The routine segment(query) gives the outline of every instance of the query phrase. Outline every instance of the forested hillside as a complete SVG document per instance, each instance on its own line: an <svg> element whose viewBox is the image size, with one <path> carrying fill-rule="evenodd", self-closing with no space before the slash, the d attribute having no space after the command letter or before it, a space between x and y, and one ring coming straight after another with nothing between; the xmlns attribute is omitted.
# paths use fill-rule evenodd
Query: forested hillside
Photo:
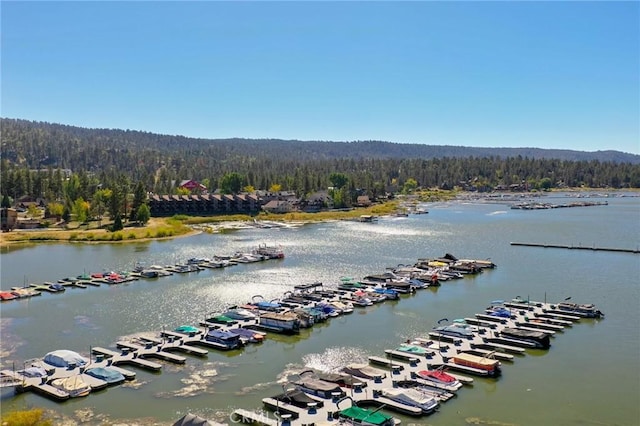
<svg viewBox="0 0 640 426"><path fill-rule="evenodd" d="M175 193L177 183L187 178L202 182L212 191L222 186L223 179L231 174L241 179L242 188L269 189L275 185L284 190L294 190L300 197L332 185L331 174L344 174L349 189L376 195L394 187L401 189L407 182L424 187L449 187L464 184L473 189L486 190L497 186L526 183L528 188L546 188L559 186L620 187L640 187L640 156L614 151L586 152L529 148L478 148L405 144L376 141L341 142L228 139L201 139L116 129L88 129L64 125L13 119L1 119L2 156L1 192L12 198L27 194L32 196L59 199L63 196L66 177L59 169L69 169L77 182L76 195L81 194L84 200L91 200L96 190L118 186L131 189L140 182L144 190L162 194Z"/></svg>

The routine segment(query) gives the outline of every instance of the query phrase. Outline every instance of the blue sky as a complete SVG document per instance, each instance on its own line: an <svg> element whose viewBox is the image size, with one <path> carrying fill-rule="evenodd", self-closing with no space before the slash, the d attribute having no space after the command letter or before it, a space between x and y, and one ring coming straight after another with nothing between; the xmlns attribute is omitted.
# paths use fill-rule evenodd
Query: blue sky
<svg viewBox="0 0 640 426"><path fill-rule="evenodd" d="M89 127L131 129L206 138L238 137L344 141L371 140L438 145L557 148L590 151L613 149L640 155L640 4L636 2L15 2L1 1L1 116Z"/></svg>

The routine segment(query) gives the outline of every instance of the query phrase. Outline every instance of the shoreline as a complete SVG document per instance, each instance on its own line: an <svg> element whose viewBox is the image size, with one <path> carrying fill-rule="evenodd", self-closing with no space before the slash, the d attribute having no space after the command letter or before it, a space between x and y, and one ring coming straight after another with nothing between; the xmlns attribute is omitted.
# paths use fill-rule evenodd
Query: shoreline
<svg viewBox="0 0 640 426"><path fill-rule="evenodd" d="M172 217L162 218L152 218L147 226L139 227L127 227L119 231L111 232L104 229L93 229L87 230L50 228L31 230L16 230L0 233L0 249L5 249L43 243L73 243L96 244L133 243L165 240L196 235L203 232L223 232L249 228L257 226L242 224L264 222L284 227L291 226L300 226L310 223L318 223L335 220L353 220L364 214L383 216L394 212L402 208L402 197L393 201L367 208L356 208L348 212L334 211L315 213L291 213L259 215L255 217L241 215L231 218L217 216L203 217L187 217L183 222ZM628 190L605 190L593 188L567 188L567 189L544 192L515 193L505 192L501 194L515 198L526 197L542 197L562 193L578 194L590 192L595 194L610 193L618 194L627 192L640 197L640 191ZM496 193L458 192L453 197L441 196L429 202L448 201L491 200L496 202ZM411 202L420 203L420 194L410 197Z"/></svg>

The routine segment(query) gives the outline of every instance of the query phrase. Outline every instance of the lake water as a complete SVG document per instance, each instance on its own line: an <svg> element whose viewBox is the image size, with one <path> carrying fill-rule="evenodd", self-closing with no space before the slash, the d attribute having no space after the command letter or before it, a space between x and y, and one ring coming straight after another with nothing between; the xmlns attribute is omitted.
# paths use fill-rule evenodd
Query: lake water
<svg viewBox="0 0 640 426"><path fill-rule="evenodd" d="M110 424L135 418L140 423L170 424L188 411L224 423L235 408L260 409L262 398L281 392L285 377L308 367L329 369L376 355L408 338L426 334L442 318L454 319L479 313L493 300L528 296L533 300L559 301L570 296L575 303L595 303L607 319L583 321L554 338L550 351L532 351L503 366L503 376L497 380L477 379L472 387L460 389L456 398L442 405L438 413L421 419L402 418L403 424L584 425L640 425L640 254L510 246L512 241L637 249L640 244L640 198L634 197L589 198L609 205L532 211L512 210L502 203L462 202L427 204L428 214L397 218L382 218L378 223L332 222L287 229L251 229L218 234L204 234L167 241L108 245L56 244L4 250L0 258L2 289L106 270L131 270L137 261L149 264L177 264L191 257L207 257L250 249L260 244L279 244L285 249L286 259L110 286L91 287L2 304L2 368L22 367L23 360L40 357L54 349L69 349L88 355L91 346L111 347L122 336L197 323L209 313L260 295L267 300L280 297L297 284L319 281L332 288L342 276L362 277L398 265L451 253L461 258L491 259L499 268L445 283L440 288L424 290L395 302L387 302L303 331L296 337L271 336L263 345L231 353L210 352L206 358L189 357L184 366L166 364L160 374L137 370L135 385L120 386L59 405L33 393L14 395L11 390L2 390L2 410L44 407L71 416L78 410L90 410L94 417L82 424ZM556 196L545 201L561 203L569 200Z"/></svg>

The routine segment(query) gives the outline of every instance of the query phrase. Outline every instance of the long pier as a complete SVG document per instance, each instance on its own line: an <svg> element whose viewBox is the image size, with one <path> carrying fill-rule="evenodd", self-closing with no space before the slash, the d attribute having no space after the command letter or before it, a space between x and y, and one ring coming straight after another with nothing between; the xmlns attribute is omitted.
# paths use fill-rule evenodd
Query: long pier
<svg viewBox="0 0 640 426"><path fill-rule="evenodd" d="M594 246L572 245L551 244L543 243L537 243L515 242L511 242L510 245L515 246L531 247L554 248L560 249L583 250L598 251L615 252L632 253L636 254L640 253L640 249L611 248Z"/></svg>

